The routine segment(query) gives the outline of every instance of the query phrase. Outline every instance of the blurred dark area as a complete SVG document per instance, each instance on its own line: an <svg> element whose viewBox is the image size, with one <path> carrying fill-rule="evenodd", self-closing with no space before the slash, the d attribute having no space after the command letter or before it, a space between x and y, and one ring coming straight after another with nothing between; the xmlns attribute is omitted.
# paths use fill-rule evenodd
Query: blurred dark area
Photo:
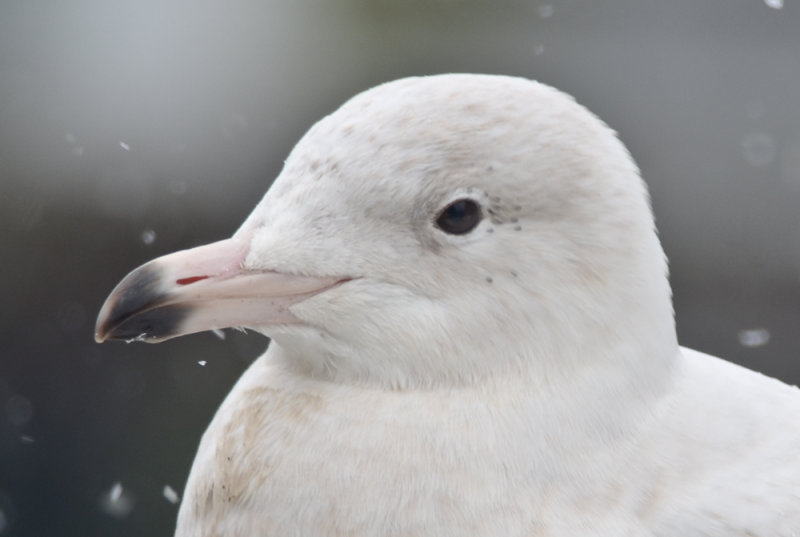
<svg viewBox="0 0 800 537"><path fill-rule="evenodd" d="M293 145L312 123L361 90L398 77L446 72L503 73L536 79L566 90L616 128L638 162L651 189L658 225L671 265L680 342L796 384L800 374L800 5L773 0L646 1L394 0L295 1L235 0L227 2L80 0L57 2L10 0L0 4L0 252L0 531L1 536L171 536L179 498L201 433L239 373L267 347L265 338L226 331L224 340L208 332L155 345L94 344L94 318L108 292L130 270L155 256L230 236L268 188Z"/></svg>

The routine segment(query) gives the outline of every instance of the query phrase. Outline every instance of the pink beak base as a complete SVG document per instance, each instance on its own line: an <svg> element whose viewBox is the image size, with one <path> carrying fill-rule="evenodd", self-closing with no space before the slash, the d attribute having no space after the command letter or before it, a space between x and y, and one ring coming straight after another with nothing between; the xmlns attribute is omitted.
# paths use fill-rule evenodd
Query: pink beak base
<svg viewBox="0 0 800 537"><path fill-rule="evenodd" d="M272 325L295 324L301 322L287 310L290 306L324 291L350 278L301 276L271 271L253 271L242 268L249 248L248 243L240 239L233 238L159 257L141 266L130 273L115 287L101 308L95 328L95 341L116 340L157 342L183 335L209 330L231 327L262 327Z"/></svg>

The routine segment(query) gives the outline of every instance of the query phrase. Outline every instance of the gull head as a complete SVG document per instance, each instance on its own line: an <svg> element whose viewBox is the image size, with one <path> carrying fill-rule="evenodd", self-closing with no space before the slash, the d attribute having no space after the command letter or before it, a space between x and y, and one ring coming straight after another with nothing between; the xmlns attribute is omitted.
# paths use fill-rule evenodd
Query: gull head
<svg viewBox="0 0 800 537"><path fill-rule="evenodd" d="M528 80L503 76L455 74L403 79L379 86L356 96L312 127L290 154L280 175L233 238L158 258L133 271L112 292L99 314L95 339L138 339L151 342L204 330L241 326L272 337L271 354L280 363L314 377L403 386L465 382L500 375L551 377L592 363L633 368L677 348L665 259L655 231L646 188L633 161L612 130L572 98L548 86Z"/></svg>

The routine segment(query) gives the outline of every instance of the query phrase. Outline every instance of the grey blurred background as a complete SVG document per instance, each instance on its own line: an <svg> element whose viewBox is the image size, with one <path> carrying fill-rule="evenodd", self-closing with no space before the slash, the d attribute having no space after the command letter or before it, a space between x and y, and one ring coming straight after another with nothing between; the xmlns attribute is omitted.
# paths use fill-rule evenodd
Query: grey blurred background
<svg viewBox="0 0 800 537"><path fill-rule="evenodd" d="M680 341L796 384L800 380L800 7L794 0L676 0L500 0L385 0L303 1L77 0L58 2L5 0L0 5L0 390L0 536L154 536L171 534L180 495L201 433L234 380L268 343L260 336L199 334L155 346L93 343L93 320L108 291L131 269L154 256L229 236L265 192L295 141L315 121L358 91L401 76L457 71L513 74L538 79L573 94L617 130L639 163L650 186L663 243L670 258Z"/></svg>

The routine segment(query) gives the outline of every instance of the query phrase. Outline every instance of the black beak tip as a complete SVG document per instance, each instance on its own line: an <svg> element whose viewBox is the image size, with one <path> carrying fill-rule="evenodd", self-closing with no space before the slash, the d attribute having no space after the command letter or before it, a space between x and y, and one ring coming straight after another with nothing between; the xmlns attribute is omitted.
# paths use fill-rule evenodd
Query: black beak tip
<svg viewBox="0 0 800 537"><path fill-rule="evenodd" d="M128 342L134 341L157 342L179 335L182 324L191 312L191 307L183 305L167 305L165 306L157 307L119 319L117 323L106 329L102 328L96 331L95 339L101 342L107 340L122 340Z"/></svg>
<svg viewBox="0 0 800 537"><path fill-rule="evenodd" d="M164 340L179 334L180 326L191 311L191 307L186 305L168 304L169 295L162 290L161 270L155 264L149 263L132 272L121 281L108 297L99 314L95 328L95 341L101 343L107 340L141 341L154 342Z"/></svg>

